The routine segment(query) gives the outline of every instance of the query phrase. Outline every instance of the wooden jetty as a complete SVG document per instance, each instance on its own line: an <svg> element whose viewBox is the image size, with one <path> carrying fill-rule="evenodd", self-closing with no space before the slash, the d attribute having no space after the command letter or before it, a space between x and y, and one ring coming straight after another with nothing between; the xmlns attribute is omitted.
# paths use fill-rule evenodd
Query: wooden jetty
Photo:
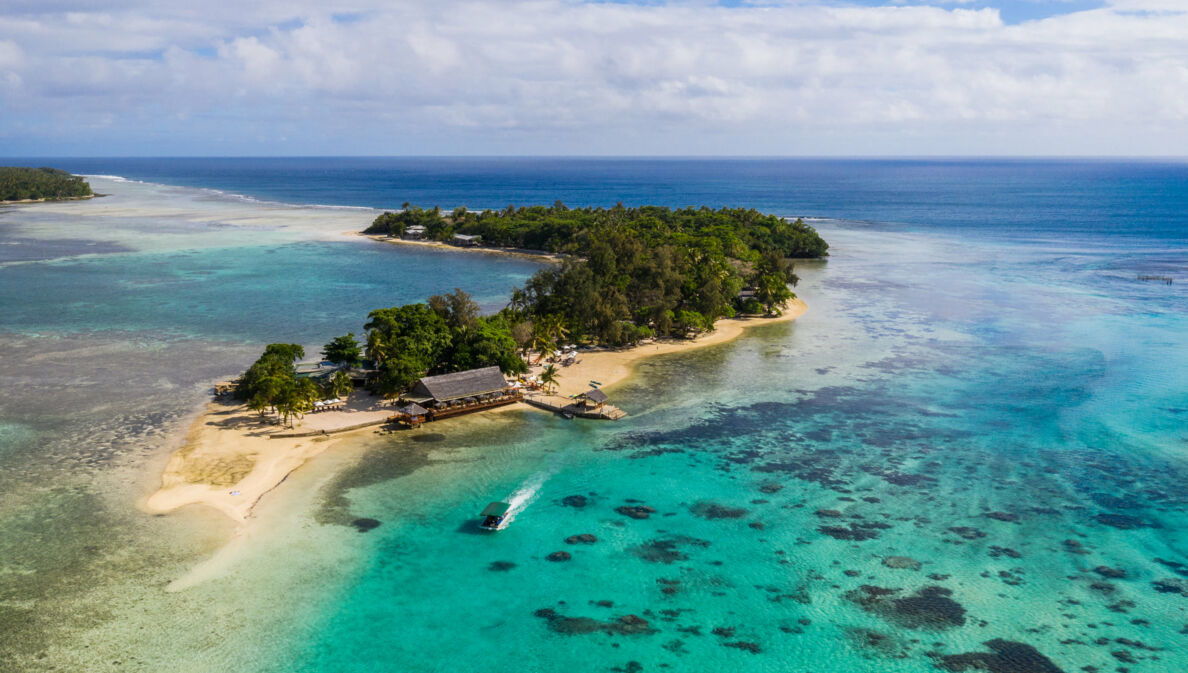
<svg viewBox="0 0 1188 673"><path fill-rule="evenodd" d="M603 403L595 405L589 404L587 400L550 395L532 395L524 397L524 402L534 407L560 414L569 414L575 417L606 420L618 420L627 416L626 412L612 405Z"/></svg>

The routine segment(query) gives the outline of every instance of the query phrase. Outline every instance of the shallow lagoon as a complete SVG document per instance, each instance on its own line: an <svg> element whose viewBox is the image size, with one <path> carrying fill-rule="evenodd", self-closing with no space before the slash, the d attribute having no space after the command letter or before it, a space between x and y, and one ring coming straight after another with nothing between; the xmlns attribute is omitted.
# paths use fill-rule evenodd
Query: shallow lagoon
<svg viewBox="0 0 1188 673"><path fill-rule="evenodd" d="M529 412L460 420L416 433L367 436L306 466L260 506L251 536L220 552L230 527L207 511L146 518L135 509L210 381L252 359L261 341L290 336L316 344L368 309L459 286L494 299L532 269L522 261L437 253L423 272L414 253L282 226L286 218L246 210L258 205L202 200L217 216L192 217L194 192L135 186L140 215L166 221L183 239L155 233L141 246L133 228L111 240L129 251L1 266L4 347L13 357L0 401L0 543L4 663L22 671L64 666L92 670L636 670L991 671L1179 670L1188 615L1183 525L1188 494L1183 417L1187 409L1184 286L1138 282L1141 273L1180 275L1187 264L1184 245L1088 236L981 237L833 222L821 224L834 252L827 264L802 265L799 292L811 309L794 324L759 328L735 343L648 362L635 380L611 392L631 416L616 425L572 422ZM475 515L487 501L519 493L530 501L509 528L495 535L478 534ZM69 207L37 216L56 238L75 239ZM270 299L288 294L306 319L274 332L294 306ZM211 221L256 221L250 236L237 228L197 229ZM0 217L26 238L34 225L21 212ZM49 373L69 369L75 384L64 390ZM350 524L363 516L382 523L364 534ZM358 273L359 258L383 273ZM191 302L185 321L169 320Z"/></svg>

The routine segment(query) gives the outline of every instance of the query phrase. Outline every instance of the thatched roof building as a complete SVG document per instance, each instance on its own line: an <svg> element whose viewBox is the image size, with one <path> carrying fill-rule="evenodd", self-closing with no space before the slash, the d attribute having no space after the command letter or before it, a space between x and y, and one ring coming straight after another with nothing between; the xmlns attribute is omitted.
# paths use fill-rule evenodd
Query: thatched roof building
<svg viewBox="0 0 1188 673"><path fill-rule="evenodd" d="M437 404L454 400L503 393L508 387L508 383L497 366L435 376L424 377L417 382L409 393L403 396L405 400L422 404L427 403Z"/></svg>
<svg viewBox="0 0 1188 673"><path fill-rule="evenodd" d="M583 398L594 405L600 405L606 403L609 398L602 390L595 388L582 392L579 396Z"/></svg>

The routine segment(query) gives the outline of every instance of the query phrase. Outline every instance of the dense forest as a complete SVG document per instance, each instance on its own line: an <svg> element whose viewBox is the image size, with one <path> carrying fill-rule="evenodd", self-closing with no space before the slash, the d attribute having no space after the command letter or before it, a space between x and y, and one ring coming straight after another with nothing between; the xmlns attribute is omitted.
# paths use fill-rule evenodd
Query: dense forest
<svg viewBox="0 0 1188 673"><path fill-rule="evenodd" d="M559 201L551 207L537 206L475 212L460 207L447 214L437 208L427 210L405 204L403 211L383 213L364 233L402 236L407 228L416 225L424 227L428 238L448 242L455 234L480 235L484 244L497 247L512 247L580 255L587 254L590 242L608 232L628 234L650 245L696 246L715 240L727 257L755 261L758 255L771 251L787 258L818 258L826 255L828 246L811 227L800 220L789 222L782 218L743 208L713 210L707 207L678 209L657 206L569 209Z"/></svg>
<svg viewBox="0 0 1188 673"><path fill-rule="evenodd" d="M424 227L427 237L446 241L456 233L481 236L484 244L500 247L518 247L566 253L563 262L540 271L512 295L507 318L511 324L536 324L544 319L558 325L571 340L614 346L630 345L651 336L687 337L712 328L717 319L743 314L775 313L793 296L788 286L797 284L792 259L824 257L829 246L810 225L746 209L690 208L675 210L658 206L569 209L559 202L553 205L478 212L458 208L449 214L407 206L400 212L380 214L367 231L398 236L415 224Z"/></svg>
<svg viewBox="0 0 1188 673"><path fill-rule="evenodd" d="M56 199L74 197L89 196L93 194L90 185L81 178L61 170L45 167L39 168L17 167L0 167L0 201L16 201L30 199Z"/></svg>

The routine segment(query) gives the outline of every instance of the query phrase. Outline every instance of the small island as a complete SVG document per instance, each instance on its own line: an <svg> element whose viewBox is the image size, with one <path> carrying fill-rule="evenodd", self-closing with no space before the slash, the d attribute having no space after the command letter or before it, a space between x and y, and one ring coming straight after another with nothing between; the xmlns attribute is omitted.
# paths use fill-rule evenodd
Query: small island
<svg viewBox="0 0 1188 673"><path fill-rule="evenodd" d="M385 424L415 428L424 422L526 401L537 407L569 415L616 419L623 415L601 390L626 377L640 358L730 340L752 325L793 319L806 309L790 289L798 283L793 260L826 255L827 245L809 225L742 209L625 208L570 210L560 205L476 213L413 209L379 215L368 231L399 235L420 234L451 241L459 230L484 231L505 245L559 253L559 257L513 291L505 307L487 316L461 288L420 302L370 311L361 341L352 331L326 342L319 359L304 364L305 350L300 344L272 343L241 377L216 388L223 396L192 427L186 444L169 459L161 489L145 503L151 511L164 512L189 503L211 504L242 522L257 500L297 467L332 444L328 436ZM482 234L463 234L466 249L474 246Z"/></svg>
<svg viewBox="0 0 1188 673"><path fill-rule="evenodd" d="M30 203L43 201L91 198L95 196L89 184L82 178L61 170L47 167L36 168L26 167L0 167L0 203Z"/></svg>

